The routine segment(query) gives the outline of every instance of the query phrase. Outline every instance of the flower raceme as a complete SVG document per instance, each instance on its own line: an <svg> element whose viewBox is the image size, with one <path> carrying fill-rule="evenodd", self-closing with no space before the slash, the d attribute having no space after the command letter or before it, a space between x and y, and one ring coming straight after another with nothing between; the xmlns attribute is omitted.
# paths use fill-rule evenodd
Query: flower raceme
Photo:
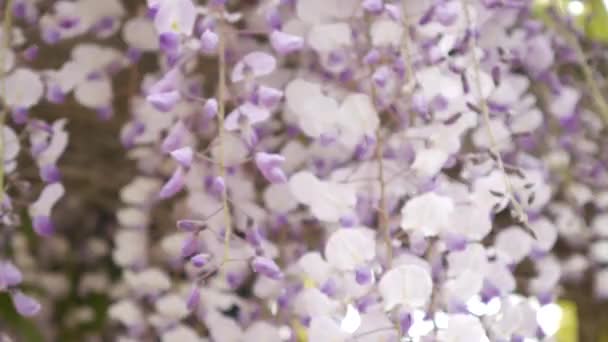
<svg viewBox="0 0 608 342"><path fill-rule="evenodd" d="M605 168L602 95L582 89L599 89L595 77L578 78L588 73L587 43L556 15L550 28L533 18L527 1L402 0L286 0L240 1L148 0L147 7L121 0L56 1L51 7L35 1L14 0L0 28L0 86L3 114L0 218L5 226L0 236L11 247L0 263L0 291L7 292L18 314L48 322L72 274L49 274L62 267L59 251L78 250L83 263L90 267L72 294L104 293L111 297L106 335L117 340L139 340L153 337L162 341L366 341L391 340L475 341L546 340L555 332L543 320L562 282L582 281L592 268L595 295L608 298L606 261L608 172ZM133 176L103 213L93 229L70 234L71 213L86 212L72 165L72 153L97 141L78 142L80 126L88 110L100 119L124 125L116 134L132 167L119 169ZM557 242L589 251L563 257L552 253ZM50 241L34 248L22 228L29 222L37 236ZM43 300L29 294L30 286L39 284ZM107 231L111 235L87 236L77 242L86 231ZM47 113L65 113L66 118L48 120ZM113 261L112 273L102 266L101 259ZM89 183L117 183L112 176ZM556 36L562 26L572 39ZM94 130L112 130L99 121ZM521 263L535 270L522 274ZM584 73L563 74L580 67Z"/></svg>

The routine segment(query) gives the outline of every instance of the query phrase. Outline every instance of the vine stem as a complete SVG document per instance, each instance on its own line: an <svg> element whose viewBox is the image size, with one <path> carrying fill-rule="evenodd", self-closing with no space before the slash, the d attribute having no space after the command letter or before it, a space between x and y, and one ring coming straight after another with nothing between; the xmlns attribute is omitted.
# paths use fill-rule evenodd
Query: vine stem
<svg viewBox="0 0 608 342"><path fill-rule="evenodd" d="M473 31L471 37L469 44L469 54L472 66L473 66L475 90L479 99L479 103L485 127L490 143L490 151L496 158L498 166L502 174L507 194L506 195L518 219L530 233L532 231L528 227L527 215L517 200L515 199L513 186L511 181L507 174L502 157L500 154L494 134L491 128L491 122L489 112L489 107L487 102L483 95L480 78L480 65L479 61L475 55L475 51L477 46L477 36ZM465 18L466 25L468 29L473 29L470 11L466 0L460 0Z"/></svg>
<svg viewBox="0 0 608 342"><path fill-rule="evenodd" d="M2 43L0 51L0 78L1 94L3 98L5 96L7 88L6 81L6 72L5 68L6 60L6 55L10 47L12 36L12 27L13 13L12 9L13 5L13 0L8 0L4 10L4 22L2 34ZM3 203L5 191L4 190L4 156L5 152L4 131L4 125L6 116L8 112L7 104L0 98L0 102L2 102L2 109L0 112L0 186L0 205Z"/></svg>
<svg viewBox="0 0 608 342"><path fill-rule="evenodd" d="M219 153L218 160L219 176L225 181L226 175L225 154L224 137L225 133L224 126L225 117L226 85L226 60L225 56L226 44L221 22L218 24L218 56L219 64L218 97L218 145ZM232 233L231 213L228 201L228 191L225 185L222 197L222 203L224 210L225 226L224 249L224 254L222 264L229 259L230 242Z"/></svg>
<svg viewBox="0 0 608 342"><path fill-rule="evenodd" d="M409 18L406 9L407 4L407 0L402 0L402 11L401 15L402 19L403 29L401 45L402 45L401 52L402 56L404 60L406 75L407 84L405 84L405 87L413 87L414 83L414 70L412 64L412 57L409 38ZM408 89L406 90L410 91L413 89Z"/></svg>

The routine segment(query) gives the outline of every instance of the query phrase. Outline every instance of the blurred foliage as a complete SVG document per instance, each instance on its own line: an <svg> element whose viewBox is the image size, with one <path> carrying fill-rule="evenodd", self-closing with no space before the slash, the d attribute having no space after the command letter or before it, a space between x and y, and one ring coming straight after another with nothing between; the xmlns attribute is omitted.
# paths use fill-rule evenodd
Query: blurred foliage
<svg viewBox="0 0 608 342"><path fill-rule="evenodd" d="M4 292L0 292L0 323L0 332L6 328L1 325L5 324L13 331L17 333L18 341L33 342L44 341L43 335L40 332L36 324L33 320L20 316L14 309L10 296Z"/></svg>
<svg viewBox="0 0 608 342"><path fill-rule="evenodd" d="M558 303L562 311L562 316L559 330L556 336L557 342L574 342L578 341L578 317L577 306L575 302L566 300L560 300Z"/></svg>
<svg viewBox="0 0 608 342"><path fill-rule="evenodd" d="M608 42L608 0L535 0L533 9L536 15L542 19L547 20L547 16L546 11L548 7L553 6L557 8L562 13L569 15L573 20L575 24L581 31L585 32L588 37L597 41ZM572 11L574 6L570 3L577 3L582 4L583 11L580 14Z"/></svg>

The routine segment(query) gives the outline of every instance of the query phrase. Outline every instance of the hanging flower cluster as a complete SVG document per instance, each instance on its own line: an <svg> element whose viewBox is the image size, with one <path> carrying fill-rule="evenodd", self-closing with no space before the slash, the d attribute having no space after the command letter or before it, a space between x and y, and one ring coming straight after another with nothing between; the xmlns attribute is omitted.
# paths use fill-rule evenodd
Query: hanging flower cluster
<svg viewBox="0 0 608 342"><path fill-rule="evenodd" d="M101 121L118 120L123 124L117 137L135 167L130 182L119 191L111 241L90 240L87 257L94 261L107 255L119 270L114 276L92 272L81 280L78 291L107 293L112 300L107 311L112 338L121 341L314 341L543 341L555 334L554 303L562 285L583 280L588 269L594 270L594 292L600 298L608 298L608 178L604 145L608 108L577 33L557 12L548 27L530 16L529 0L276 0L242 1L151 0L129 4L116 0L39 1L5 0L0 57L1 140L4 163L1 169L2 239L9 248L0 258L0 291L8 291L19 314L34 317L42 307L21 285L37 278L21 228L29 221L35 233L52 241L66 232L53 221L53 209L64 196L60 158L68 148L71 117L47 120L40 110L74 101L81 111L93 111ZM113 78L125 70L133 75L125 95ZM57 61L39 61L39 57L62 47L72 49ZM565 256L552 253L558 239L577 252ZM115 111L120 96L127 98L126 112ZM49 287L57 292L67 280L62 278ZM23 170L38 169L36 178ZM111 176L95 182L113 182Z"/></svg>

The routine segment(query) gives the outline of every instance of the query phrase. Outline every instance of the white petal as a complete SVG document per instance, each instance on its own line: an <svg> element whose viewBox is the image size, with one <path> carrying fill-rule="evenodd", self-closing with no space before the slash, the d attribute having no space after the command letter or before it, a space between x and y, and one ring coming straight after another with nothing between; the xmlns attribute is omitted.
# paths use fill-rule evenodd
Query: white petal
<svg viewBox="0 0 608 342"><path fill-rule="evenodd" d="M485 249L482 245L475 243L473 244L468 244L464 250L451 252L448 255L448 266L449 264L448 274L451 278L459 274L466 271L475 271L481 274L485 274L488 266L488 261Z"/></svg>
<svg viewBox="0 0 608 342"><path fill-rule="evenodd" d="M5 80L6 86L6 93L2 95L7 106L15 108L29 108L38 103L42 96L44 91L44 86L40 77L38 74L28 69L16 69L14 72L7 76Z"/></svg>
<svg viewBox="0 0 608 342"><path fill-rule="evenodd" d="M263 196L265 205L268 209L278 213L286 213L293 210L297 208L298 203L297 202L292 195L288 184L270 184L265 190Z"/></svg>
<svg viewBox="0 0 608 342"><path fill-rule="evenodd" d="M124 40L129 46L145 51L156 51L159 47L159 41L157 33L152 22L142 17L138 17L128 20L124 25L122 34Z"/></svg>
<svg viewBox="0 0 608 342"><path fill-rule="evenodd" d="M465 341L487 341L488 339L485 332L485 329L478 318L472 315L460 314L450 315L448 322L448 326L443 335L446 338L440 341L450 342Z"/></svg>
<svg viewBox="0 0 608 342"><path fill-rule="evenodd" d="M520 227L512 226L499 232L495 241L495 246L499 255L503 256L508 263L518 263L529 254L532 248L533 240L531 236L525 232Z"/></svg>
<svg viewBox="0 0 608 342"><path fill-rule="evenodd" d="M185 300L181 297L175 294L168 294L156 300L155 305L156 311L167 318L177 321L185 317L190 313L187 307Z"/></svg>
<svg viewBox="0 0 608 342"><path fill-rule="evenodd" d="M482 288L484 278L482 274L476 270L467 270L455 276L456 278L448 280L445 285L451 300L457 299L461 303L465 303L480 292Z"/></svg>
<svg viewBox="0 0 608 342"><path fill-rule="evenodd" d="M380 123L378 115L369 96L365 94L356 93L348 95L340 107L338 114L339 125L343 135L349 142L348 146L353 146L366 136L373 137Z"/></svg>
<svg viewBox="0 0 608 342"><path fill-rule="evenodd" d="M289 183L289 187L293 196L300 202L306 204L312 203L314 199L317 194L317 190L319 186L319 180L311 173L307 171L301 171L291 177Z"/></svg>
<svg viewBox="0 0 608 342"><path fill-rule="evenodd" d="M278 328L266 322L262 321L257 321L248 327L244 332L243 341L276 342L281 342L282 340Z"/></svg>
<svg viewBox="0 0 608 342"><path fill-rule="evenodd" d="M122 300L122 301L112 304L109 309L108 313L110 318L118 321L127 326L133 326L140 323L144 322L143 315L141 309L131 300Z"/></svg>
<svg viewBox="0 0 608 342"><path fill-rule="evenodd" d="M161 342L172 342L176 341L185 342L202 342L201 338L198 335L194 329L188 327L181 324L163 333L161 338Z"/></svg>
<svg viewBox="0 0 608 342"><path fill-rule="evenodd" d="M326 133L333 133L337 128L339 118L338 115L338 102L332 97L322 95L313 98L309 98L307 104L297 112L294 112L298 115L299 125L303 132L310 137L316 138Z"/></svg>
<svg viewBox="0 0 608 342"><path fill-rule="evenodd" d="M403 33L403 26L399 23L392 20L382 19L384 20L378 20L373 23L371 28L371 32L372 44L375 46L400 46L401 42L401 38Z"/></svg>
<svg viewBox="0 0 608 342"><path fill-rule="evenodd" d="M285 90L285 96L288 108L292 111L297 113L298 112L309 103L310 98L318 97L322 95L321 88L319 84L311 82L299 78L290 82L287 86Z"/></svg>
<svg viewBox="0 0 608 342"><path fill-rule="evenodd" d="M436 175L443 167L448 160L449 156L444 150L435 148L430 148L417 151L415 159L412 168L415 172L422 176L428 177L432 177Z"/></svg>
<svg viewBox="0 0 608 342"><path fill-rule="evenodd" d="M338 323L331 318L327 316L318 316L312 318L308 332L309 341L317 341L346 342L348 338L348 334L340 329Z"/></svg>
<svg viewBox="0 0 608 342"><path fill-rule="evenodd" d="M36 216L40 215L45 216L49 216L52 208L55 204L65 193L65 189L61 183L52 183L54 184L47 185L42 191L37 201L30 206L29 211L31 216Z"/></svg>
<svg viewBox="0 0 608 342"><path fill-rule="evenodd" d="M305 316L307 315L311 317L327 315L331 315L338 307L338 302L330 298L316 287L307 288L300 292L295 300L296 307L299 314Z"/></svg>
<svg viewBox="0 0 608 342"><path fill-rule="evenodd" d="M299 258L298 265L308 277L315 281L317 285L322 285L329 277L332 271L331 266L324 260L319 252L308 252Z"/></svg>
<svg viewBox="0 0 608 342"><path fill-rule="evenodd" d="M112 96L112 90L111 85L108 79L103 78L101 79L92 80L81 83L75 89L74 95L77 101L84 106L93 109L97 109L111 105Z"/></svg>
<svg viewBox="0 0 608 342"><path fill-rule="evenodd" d="M338 49L338 48L352 45L351 31L349 25L345 23L333 23L331 24L326 24L314 26L310 31L308 35L308 42L312 48L318 52L329 52Z"/></svg>
<svg viewBox="0 0 608 342"><path fill-rule="evenodd" d="M8 126L3 126L4 151L4 162L6 163L12 161L18 154L20 150L20 146L18 137L12 128Z"/></svg>
<svg viewBox="0 0 608 342"><path fill-rule="evenodd" d="M438 195L432 192L430 192L410 199L401 210L402 215L401 228L405 230L420 230L426 235L436 235L449 225L449 217L452 213L454 209L453 201L448 197Z"/></svg>
<svg viewBox="0 0 608 342"><path fill-rule="evenodd" d="M375 243L373 231L366 229L349 228L347 229L340 229L333 233L328 240L325 247L325 256L330 265L338 269L346 271L351 271L367 262L372 260L375 256Z"/></svg>
<svg viewBox="0 0 608 342"><path fill-rule="evenodd" d="M558 96L552 97L552 100L549 106L549 111L559 119L566 118L574 114L575 109L578 102L581 97L581 94L576 88L566 86L561 88Z"/></svg>
<svg viewBox="0 0 608 342"><path fill-rule="evenodd" d="M424 268L414 265L405 265L392 269L385 274L380 281L379 285L379 291L384 301L384 307L386 311L390 310L396 306L401 305L408 309L423 307L429 301L433 288L433 283L430 275Z"/></svg>
<svg viewBox="0 0 608 342"><path fill-rule="evenodd" d="M557 229L553 223L549 220L543 217L543 218L530 222L529 226L533 230L536 239L535 246L543 251L549 251L554 245L558 238Z"/></svg>

